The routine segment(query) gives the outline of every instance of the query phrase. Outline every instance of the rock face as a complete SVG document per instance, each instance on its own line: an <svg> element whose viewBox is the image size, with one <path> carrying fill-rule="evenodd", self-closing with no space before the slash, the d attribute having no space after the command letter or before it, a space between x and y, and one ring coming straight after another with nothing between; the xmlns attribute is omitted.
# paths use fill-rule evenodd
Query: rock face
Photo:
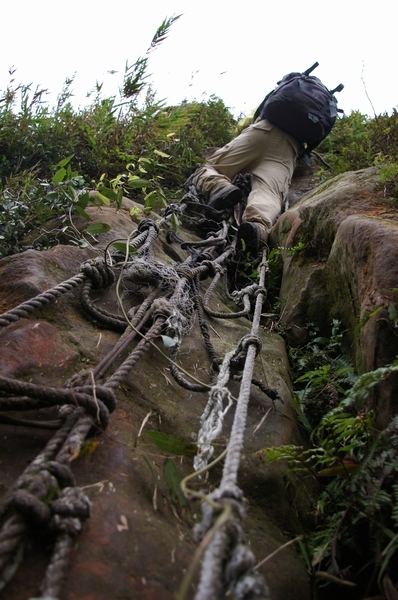
<svg viewBox="0 0 398 600"><path fill-rule="evenodd" d="M397 319L398 295L398 212L392 201L384 198L384 193L377 179L378 168L370 168L362 171L345 173L319 186L307 193L279 218L272 233L272 243L283 248L284 268L281 296L284 302L282 322L289 329L292 340L305 341L307 323L317 324L321 332L327 332L333 319L339 319L345 331L345 345L359 373L367 372L391 363L398 354ZM396 384L395 377L391 377L376 388L372 400L381 426L385 426L389 420L397 411Z"/></svg>
<svg viewBox="0 0 398 600"><path fill-rule="evenodd" d="M88 280L79 270L92 267L112 239L126 239L136 227L128 215L131 204L126 200L118 214L105 207L96 218L111 224L111 232L100 235L94 249L60 245L43 253L32 250L0 260L1 281L0 304L3 313L69 280L69 290L35 306L1 329L0 387L7 379L46 388L45 397L55 397L57 389L80 391L82 403L90 391L91 411L86 440L79 448L70 441L62 464L70 466L78 485L91 502L91 514L80 533L73 538L65 580L61 587L61 600L142 599L174 599L198 548L191 529L202 520L199 499L186 500L180 492L179 479L193 473L193 460L188 451L178 453L175 441L167 452L145 435L147 431L173 435L188 447L197 440L202 414L209 398L206 386L215 382L214 359L223 359L253 328L248 316L231 319L219 314L240 310L224 292L220 281L205 302L214 313L203 313L192 300L185 313L197 314L190 330L182 331L181 349L174 359L180 378L192 384L185 387L174 377L169 355L177 338L172 325L157 332L148 345L127 326L126 348L115 358L113 354L124 330L122 306L132 315L149 297L148 310L161 308L152 290L171 293L177 309L168 316L179 315L180 306L175 291L193 266L186 247L167 239L164 223L152 251L142 255L142 271L130 270L129 277L90 286L80 295ZM292 208L282 215L272 233L272 243L283 248L284 266L281 296L284 300L283 323L293 342L305 341L307 324L312 321L327 334L332 319L339 319L346 330L346 347L361 372L391 363L398 352L395 321L398 284L397 211L388 206L377 186L377 169L368 170L344 174L299 197L304 181L296 182L291 191ZM301 533L310 520L311 492L279 463L264 464L257 456L263 447L302 443L294 409L288 363L282 337L259 328L262 349L256 357L253 376L260 386L251 385L237 484L244 494L246 518L241 525L258 562ZM26 491L33 492L26 474L15 495L15 483L61 426L56 402L54 407L3 412L10 420L0 426L1 480L5 517L22 514L24 550L23 558L7 551L6 542L0 538L0 566L8 565L8 582L2 593L5 600L36 597L52 554L54 538L45 519L23 511L21 499ZM258 569L267 582L272 600L306 600L311 597L307 571L293 544L288 545ZM379 385L372 398L381 422L386 422L396 410L393 378ZM189 481L188 487L195 491L216 491L223 476L221 462L211 469L207 479ZM216 440L216 456L229 444L236 401L225 417L221 434ZM217 268L201 272L199 286L201 297L217 277ZM114 392L117 404L107 419L105 388ZM185 598L193 598L201 573L196 568ZM111 385L123 359L132 361L122 377ZM55 511L53 498L38 491L39 502ZM231 379L228 386L234 399L240 396L240 382ZM140 328L148 335L156 310ZM55 477L54 467L45 463L46 478ZM199 239L185 230L180 235L192 243ZM62 476L58 472L55 498L60 494ZM72 411L81 402L71 400ZM120 264L112 269L118 278ZM19 562L14 578L9 576ZM29 425L17 419L35 421Z"/></svg>
<svg viewBox="0 0 398 600"><path fill-rule="evenodd" d="M79 486L91 502L91 516L73 541L61 599L122 598L146 599L175 598L198 545L191 530L202 519L199 500L186 501L179 489L179 478L192 473L192 457L160 450L144 433L150 431L172 434L189 443L196 441L208 395L207 390L195 391L181 387L171 375L167 349L158 334L114 389L117 403L106 427L97 423L91 430L80 452L70 442L66 464L70 465ZM100 236L95 249L61 246L40 253L33 250L0 261L2 284L0 298L3 313L40 295L69 281L69 291L31 309L14 322L4 325L0 333L1 345L0 384L10 380L43 387L51 397L54 388L70 389L70 380L79 373L82 381L95 382L99 402L103 387L120 365L121 357L107 370L103 365L100 374L95 368L106 356L110 360L122 333L104 325L100 316L86 314L81 294L82 282L74 284L82 266L101 253L113 238L126 239L137 226L130 221L128 201L118 214L106 208L93 217L110 224L113 232ZM295 419L285 346L280 336L260 330L262 349L255 363L254 378L279 395L274 401L256 386L251 387L244 445L241 455L238 484L244 492L247 517L242 525L257 561L262 560L300 532L310 507L306 495L283 465L265 465L255 453L267 446L302 442ZM5 414L12 421L0 426L2 489L5 504L15 490L15 483L24 471L22 491L31 490L26 471L55 433L43 426L43 421L57 424L57 408L39 409ZM95 309L123 318L117 295L127 309L140 305L156 286L160 264L171 283L171 293L179 285L174 266L188 258L187 250L168 242L162 231L153 251L144 257L145 276L133 272L117 289L116 281L107 289L89 290ZM203 315L184 338L176 359L182 378L187 372L206 384L214 382L208 348L209 342L220 359L237 346L240 339L252 331L248 317L228 319ZM16 574L2 591L4 599L36 597L52 553L54 539L43 524L37 529L38 517L22 513L26 527L24 556ZM260 569L275 600L309 599L309 585L306 570L293 545L275 555ZM242 309L226 298L220 283L208 301L211 310L227 314ZM223 469L217 464L210 472L208 481L193 481L192 489L211 491L218 487ZM234 407L225 416L222 434L216 439L217 454L227 446L234 414ZM18 493L6 512L6 517L21 510ZM197 569L185 598L192 598L200 574ZM229 387L233 397L238 398L240 383L231 380ZM122 354L123 359L138 346L134 339ZM48 500L35 483L35 493L45 505ZM202 277L202 294L214 277ZM12 419L33 420L36 427L29 427ZM203 321L207 322L208 342L203 336ZM182 233L186 240L198 239L188 232ZM51 467L45 467L46 478L52 475ZM285 564L289 564L289 578L285 577Z"/></svg>

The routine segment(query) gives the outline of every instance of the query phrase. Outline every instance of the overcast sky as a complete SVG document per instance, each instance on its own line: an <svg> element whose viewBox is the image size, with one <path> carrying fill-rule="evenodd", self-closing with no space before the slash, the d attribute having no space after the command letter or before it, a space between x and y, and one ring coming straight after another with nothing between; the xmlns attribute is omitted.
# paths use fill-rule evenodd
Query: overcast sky
<svg viewBox="0 0 398 600"><path fill-rule="evenodd" d="M1 8L2 31L0 41L0 89L4 91L9 81L8 68L14 65L16 83L40 85L53 93L49 104L54 103L66 77L76 74L73 86L76 105L83 105L88 102L86 95L97 82L103 83L105 95L116 95L121 83L126 62L132 63L145 52L157 28L165 17L182 14L181 18L172 26L168 39L151 55L148 70L158 100L165 98L168 104L176 104L185 99L203 100L214 94L222 98L235 116L248 112L257 106L264 96L286 72L305 70L317 60L320 64L315 73L330 89L343 82L345 90L338 95L339 105L347 114L356 109L373 117L373 106L377 114L388 112L398 105L398 85L396 73L397 0L381 0L373 4L357 0L303 0L283 0L275 1L247 0L235 3L228 0L116 0L107 3L96 0L69 0L65 2L50 0L5 0Z"/></svg>

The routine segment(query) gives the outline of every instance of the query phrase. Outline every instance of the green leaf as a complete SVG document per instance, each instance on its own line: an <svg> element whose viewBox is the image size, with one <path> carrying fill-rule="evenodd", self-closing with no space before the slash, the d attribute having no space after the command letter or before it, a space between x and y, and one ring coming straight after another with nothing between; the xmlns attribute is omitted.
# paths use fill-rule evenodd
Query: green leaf
<svg viewBox="0 0 398 600"><path fill-rule="evenodd" d="M100 192L97 192L98 196L102 203L106 205L106 206L110 206L110 200L104 195Z"/></svg>
<svg viewBox="0 0 398 600"><path fill-rule="evenodd" d="M388 312L389 318L393 323L396 328L397 325L397 320L398 318L396 309L394 305L393 304L389 304L388 307Z"/></svg>
<svg viewBox="0 0 398 600"><path fill-rule="evenodd" d="M132 207L129 213L130 216L133 216L137 214L141 214L142 213L142 209L138 207Z"/></svg>
<svg viewBox="0 0 398 600"><path fill-rule="evenodd" d="M155 485L158 485L158 480L153 468L150 462L144 453L143 455L142 453L142 457L146 463L150 471L155 483Z"/></svg>
<svg viewBox="0 0 398 600"><path fill-rule="evenodd" d="M112 247L126 255L127 251L127 244L123 242L114 242L113 244L112 242ZM128 245L128 253L129 255L137 253L137 249L133 246Z"/></svg>
<svg viewBox="0 0 398 600"><path fill-rule="evenodd" d="M171 223L174 233L178 233L180 228L180 224L178 218L174 212L171 215Z"/></svg>
<svg viewBox="0 0 398 600"><path fill-rule="evenodd" d="M312 562L305 543L300 539L298 539L298 542L302 556L310 572L312 569Z"/></svg>
<svg viewBox="0 0 398 600"><path fill-rule="evenodd" d="M186 441L171 434L155 431L150 431L145 433L152 443L162 450L170 453L185 456L195 456L197 449L196 444Z"/></svg>
<svg viewBox="0 0 398 600"><path fill-rule="evenodd" d="M140 189L144 188L148 186L150 182L148 180L140 178L136 176L134 177L129 178L128 182L128 186L133 189Z"/></svg>
<svg viewBox="0 0 398 600"><path fill-rule="evenodd" d="M154 152L156 154L159 156L163 157L164 158L170 158L170 155L167 154L161 151L155 149Z"/></svg>
<svg viewBox="0 0 398 600"><path fill-rule="evenodd" d="M112 189L104 187L101 187L101 188L99 191L100 194L104 196L111 201L117 202L118 194Z"/></svg>
<svg viewBox="0 0 398 600"><path fill-rule="evenodd" d="M63 181L66 175L66 169L63 167L56 172L52 179L52 183L55 185L58 184Z"/></svg>
<svg viewBox="0 0 398 600"><path fill-rule="evenodd" d="M118 209L120 209L122 205L123 195L123 190L122 188L118 188L117 196L116 201L117 210Z"/></svg>
<svg viewBox="0 0 398 600"><path fill-rule="evenodd" d="M145 196L144 201L146 210L147 209L153 209L155 205L157 200L157 196L155 192L153 191L151 192Z"/></svg>
<svg viewBox="0 0 398 600"><path fill-rule="evenodd" d="M87 206L90 200L90 195L86 192L81 194L80 194L76 203L75 206L79 206L80 208L85 209Z"/></svg>
<svg viewBox="0 0 398 600"><path fill-rule="evenodd" d="M105 223L96 222L89 225L86 229L87 232L94 235L104 233L110 230L111 226Z"/></svg>
<svg viewBox="0 0 398 600"><path fill-rule="evenodd" d="M164 473L165 481L170 493L171 499L178 502L181 506L187 506L187 501L182 492L181 487L181 482L182 478L173 460L171 459L166 459L164 466Z"/></svg>
<svg viewBox="0 0 398 600"><path fill-rule="evenodd" d="M61 160L57 165L57 166L61 167L65 167L71 160L74 156L74 154L73 154L68 157Z"/></svg>
<svg viewBox="0 0 398 600"><path fill-rule="evenodd" d="M87 220L91 220L91 219L90 215L87 214L83 208L78 205L75 205L75 209L78 214L83 217Z"/></svg>

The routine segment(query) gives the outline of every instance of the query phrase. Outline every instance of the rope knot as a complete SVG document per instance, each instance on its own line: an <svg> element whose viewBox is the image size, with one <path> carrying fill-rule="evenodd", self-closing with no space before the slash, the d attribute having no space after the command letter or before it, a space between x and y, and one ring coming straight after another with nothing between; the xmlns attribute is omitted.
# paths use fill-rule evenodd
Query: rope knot
<svg viewBox="0 0 398 600"><path fill-rule="evenodd" d="M35 471L26 473L19 479L18 488L14 493L12 499L12 504L17 511L29 521L40 524L49 523L51 516L50 502L54 497L58 497L61 488L65 485L74 485L74 477L69 467L55 461L43 462Z"/></svg>
<svg viewBox="0 0 398 600"><path fill-rule="evenodd" d="M114 281L114 274L110 267L106 264L102 258L97 257L94 259L86 262L81 265L80 270L83 273L92 281L92 285L93 289L104 289L110 287Z"/></svg>
<svg viewBox="0 0 398 600"><path fill-rule="evenodd" d="M207 277L213 277L218 273L222 274L226 270L212 260L210 260L206 258L199 263L201 267L205 266L207 269L207 273L203 274L202 273L201 279L205 279L204 275Z"/></svg>
<svg viewBox="0 0 398 600"><path fill-rule="evenodd" d="M77 535L81 530L83 525L83 521L90 516L91 508L91 503L87 497L79 487L65 487L62 491L58 499L50 503L50 507L53 514L50 524L51 529L61 533L66 533L73 536Z"/></svg>
<svg viewBox="0 0 398 600"><path fill-rule="evenodd" d="M166 217L172 214L172 213L176 213L178 215L182 215L184 211L183 210L180 204L176 203L171 203L161 212L163 212L163 216Z"/></svg>
<svg viewBox="0 0 398 600"><path fill-rule="evenodd" d="M236 304L243 304L243 299L245 296L252 297L256 297L260 293L266 293L266 289L264 287L257 284L252 284L240 290L236 290L232 292L232 296Z"/></svg>
<svg viewBox="0 0 398 600"><path fill-rule="evenodd" d="M239 342L235 355L231 361L231 365L232 363L235 368L241 367L244 363L246 359L248 349L250 345L256 345L256 358L261 351L262 347L262 342L260 337L256 335L252 334L248 334L242 338Z"/></svg>
<svg viewBox="0 0 398 600"><path fill-rule="evenodd" d="M194 526L193 530L195 539L197 541L201 541L212 526L215 518L223 511L226 506L231 507L231 516L229 523L232 521L242 521L245 516L245 510L243 504L243 492L236 486L224 490L216 489L207 496L212 502L212 504L205 502L202 503L202 521ZM217 507L213 506L215 502L219 506Z"/></svg>
<svg viewBox="0 0 398 600"><path fill-rule="evenodd" d="M74 391L90 396L95 399L99 401L105 405L109 412L113 412L116 407L116 401L115 396L113 390L101 385L96 384L95 387L91 385L78 386L71 389L72 393Z"/></svg>
<svg viewBox="0 0 398 600"><path fill-rule="evenodd" d="M181 264L182 265L178 265L175 269L176 272L179 277L183 277L189 280L193 280L195 275L195 274L191 267L187 265Z"/></svg>
<svg viewBox="0 0 398 600"><path fill-rule="evenodd" d="M156 298L152 304L153 308L153 317L155 321L158 317L162 317L166 319L170 317L174 312L174 308L170 302L170 301L165 298Z"/></svg>
<svg viewBox="0 0 398 600"><path fill-rule="evenodd" d="M157 223L154 220L150 219L143 219L139 224L137 228L140 233L150 229L152 227L155 229L156 233L159 233L159 227Z"/></svg>

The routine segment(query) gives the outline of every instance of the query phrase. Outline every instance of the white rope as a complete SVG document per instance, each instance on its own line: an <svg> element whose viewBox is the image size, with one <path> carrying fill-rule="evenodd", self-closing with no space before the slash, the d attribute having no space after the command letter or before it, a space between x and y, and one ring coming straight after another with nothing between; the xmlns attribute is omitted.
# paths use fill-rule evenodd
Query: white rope
<svg viewBox="0 0 398 600"><path fill-rule="evenodd" d="M235 415L223 470L223 474L219 488L210 495L212 499L222 505L229 502L238 503L239 510L233 510L233 515L221 531L217 531L205 552L200 578L195 600L215 600L221 597L221 593L225 593L226 588L233 589L235 600L269 600L269 590L264 580L259 573L253 571L254 558L245 541L245 537L241 525L244 512L243 495L237 484L237 476L244 439L244 433L247 417L247 411L250 395L250 389L256 354L256 344L249 344L246 357ZM259 331L263 297L261 290L257 295L251 331L253 336L257 336ZM267 267L263 259L260 271L260 288L264 286ZM202 528L198 526L197 531L201 529L209 523L209 511L207 506L202 524ZM223 364L227 361L225 357Z"/></svg>
<svg viewBox="0 0 398 600"><path fill-rule="evenodd" d="M232 398L230 392L226 387L230 377L230 363L237 350L233 350L226 355L220 368L216 384L210 389L208 402L201 417L201 426L198 435L198 449L197 454L194 459L194 469L199 470L207 465L214 452L214 448L211 444L221 433L225 416L232 405Z"/></svg>

